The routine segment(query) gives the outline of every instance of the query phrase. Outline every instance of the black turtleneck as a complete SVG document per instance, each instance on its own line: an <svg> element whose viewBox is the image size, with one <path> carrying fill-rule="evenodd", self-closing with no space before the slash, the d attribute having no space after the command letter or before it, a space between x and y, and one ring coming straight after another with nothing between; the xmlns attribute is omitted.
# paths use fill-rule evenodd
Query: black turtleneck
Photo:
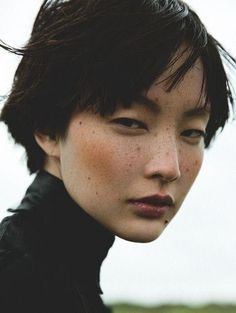
<svg viewBox="0 0 236 313"><path fill-rule="evenodd" d="M66 190L62 180L44 171L41 171L27 190L25 196L18 208L14 210L14 215L5 219L2 223L0 230L3 234L0 244L0 248L12 250L15 259L21 256L29 256L32 261L34 269L39 269L40 280L42 280L47 294L53 293L54 301L57 301L56 297L68 297L68 301L73 298L73 302L82 300L85 313L96 312L102 312L102 305L98 299L98 295L101 291L99 282L100 268L102 263L114 241L114 235L86 213L80 206L73 201ZM76 304L73 308L73 312L76 313ZM100 309L95 310L95 307L101 305ZM0 253L0 268L1 266L1 251ZM80 299L75 300L76 294ZM66 303L65 298L62 303ZM58 293L54 291L59 289Z"/></svg>

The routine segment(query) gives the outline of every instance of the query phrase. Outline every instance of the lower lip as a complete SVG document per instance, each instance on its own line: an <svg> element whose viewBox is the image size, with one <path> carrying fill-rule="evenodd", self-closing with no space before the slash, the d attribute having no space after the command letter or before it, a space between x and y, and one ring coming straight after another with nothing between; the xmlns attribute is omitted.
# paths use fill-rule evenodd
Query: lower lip
<svg viewBox="0 0 236 313"><path fill-rule="evenodd" d="M135 208L135 213L139 216L149 218L160 218L164 215L166 214L169 209L169 206L163 206L153 205L141 202L135 201L130 201L129 203L133 205Z"/></svg>

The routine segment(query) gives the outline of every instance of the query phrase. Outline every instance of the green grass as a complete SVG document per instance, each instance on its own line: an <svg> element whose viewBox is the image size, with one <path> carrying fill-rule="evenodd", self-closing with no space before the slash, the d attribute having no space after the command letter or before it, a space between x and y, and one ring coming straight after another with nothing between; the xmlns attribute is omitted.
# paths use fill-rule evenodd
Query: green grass
<svg viewBox="0 0 236 313"><path fill-rule="evenodd" d="M112 312L115 313L236 313L236 305L218 305L212 304L204 306L198 307L193 307L182 305L164 305L157 307L143 307L134 305L122 304L115 304L109 307L111 307L112 308Z"/></svg>

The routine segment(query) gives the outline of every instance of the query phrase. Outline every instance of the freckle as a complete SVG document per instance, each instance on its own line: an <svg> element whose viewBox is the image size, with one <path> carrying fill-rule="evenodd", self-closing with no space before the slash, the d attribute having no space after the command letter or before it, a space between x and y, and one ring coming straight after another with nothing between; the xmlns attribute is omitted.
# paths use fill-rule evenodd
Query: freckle
<svg viewBox="0 0 236 313"><path fill-rule="evenodd" d="M130 167L133 165L131 163L127 165Z"/></svg>
<svg viewBox="0 0 236 313"><path fill-rule="evenodd" d="M199 163L200 162L196 161L195 160L194 165L198 165Z"/></svg>
<svg viewBox="0 0 236 313"><path fill-rule="evenodd" d="M98 192L96 192L96 195L98 195Z"/></svg>
<svg viewBox="0 0 236 313"><path fill-rule="evenodd" d="M166 130L167 132L169 129L169 127L167 127Z"/></svg>
<svg viewBox="0 0 236 313"><path fill-rule="evenodd" d="M89 180L91 180L91 177L86 178Z"/></svg>
<svg viewBox="0 0 236 313"><path fill-rule="evenodd" d="M141 149L139 146L135 149L138 151L142 150Z"/></svg>
<svg viewBox="0 0 236 313"><path fill-rule="evenodd" d="M79 124L82 125L82 121L79 121Z"/></svg>
<svg viewBox="0 0 236 313"><path fill-rule="evenodd" d="M95 131L92 131L93 134L95 134Z"/></svg>
<svg viewBox="0 0 236 313"><path fill-rule="evenodd" d="M189 172L191 170L188 168L186 168L186 172Z"/></svg>
<svg viewBox="0 0 236 313"><path fill-rule="evenodd" d="M169 156L169 152L166 152L166 156Z"/></svg>

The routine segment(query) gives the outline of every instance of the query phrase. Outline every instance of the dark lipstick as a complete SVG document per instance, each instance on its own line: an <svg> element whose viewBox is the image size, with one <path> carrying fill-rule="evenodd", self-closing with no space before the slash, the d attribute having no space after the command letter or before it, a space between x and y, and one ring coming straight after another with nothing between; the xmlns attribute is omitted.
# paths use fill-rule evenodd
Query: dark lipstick
<svg viewBox="0 0 236 313"><path fill-rule="evenodd" d="M134 206L135 212L138 215L142 217L151 218L161 218L174 204L174 202L172 198L168 195L157 195L159 194L136 199L133 199L129 200L129 204L130 203Z"/></svg>

